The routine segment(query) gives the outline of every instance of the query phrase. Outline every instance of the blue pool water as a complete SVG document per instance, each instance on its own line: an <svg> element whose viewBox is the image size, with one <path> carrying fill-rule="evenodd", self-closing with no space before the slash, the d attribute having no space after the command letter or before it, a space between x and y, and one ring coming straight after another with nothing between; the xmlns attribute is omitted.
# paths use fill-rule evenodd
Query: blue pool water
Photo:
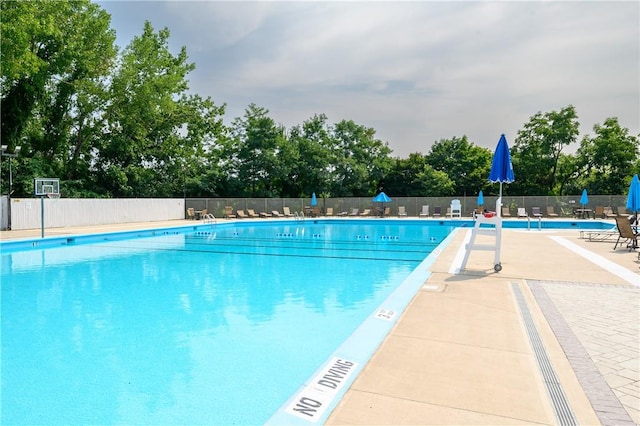
<svg viewBox="0 0 640 426"><path fill-rule="evenodd" d="M225 224L138 238L104 235L85 240L67 238L56 247L42 248L36 243L25 249L3 249L1 258L2 324L2 424L263 424L355 330L453 229L450 225L427 226L423 223L370 221L351 223L281 221L256 223Z"/></svg>

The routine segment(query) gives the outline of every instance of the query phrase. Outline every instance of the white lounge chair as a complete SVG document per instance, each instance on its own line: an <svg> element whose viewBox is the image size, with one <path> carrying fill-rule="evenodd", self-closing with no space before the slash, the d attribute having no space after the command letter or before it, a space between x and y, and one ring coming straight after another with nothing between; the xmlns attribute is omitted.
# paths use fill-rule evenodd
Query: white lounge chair
<svg viewBox="0 0 640 426"><path fill-rule="evenodd" d="M419 217L428 217L429 215L429 205L423 205L422 208L421 212L419 213Z"/></svg>

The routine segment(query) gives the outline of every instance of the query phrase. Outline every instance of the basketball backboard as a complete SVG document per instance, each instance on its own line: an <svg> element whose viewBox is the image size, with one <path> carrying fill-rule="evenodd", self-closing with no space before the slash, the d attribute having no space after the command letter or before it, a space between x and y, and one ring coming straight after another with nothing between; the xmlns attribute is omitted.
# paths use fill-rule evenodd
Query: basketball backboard
<svg viewBox="0 0 640 426"><path fill-rule="evenodd" d="M34 178L34 196L48 196L52 194L60 194L59 182L59 178Z"/></svg>

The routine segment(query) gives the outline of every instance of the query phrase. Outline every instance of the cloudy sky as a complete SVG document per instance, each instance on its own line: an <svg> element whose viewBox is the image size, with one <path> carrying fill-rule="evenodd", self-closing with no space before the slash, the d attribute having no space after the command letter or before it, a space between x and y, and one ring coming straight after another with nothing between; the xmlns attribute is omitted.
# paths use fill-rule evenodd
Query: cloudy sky
<svg viewBox="0 0 640 426"><path fill-rule="evenodd" d="M640 3L636 1L533 1L488 1L322 2L172 1L103 1L99 3L110 14L120 48L141 33L145 19L157 30L167 26L171 32L170 47L176 53L182 45L197 68L189 77L191 91L212 98L216 104L227 103L226 123L243 114L250 102L265 108L276 122L289 128L323 112L331 125L345 119L375 129L377 138L388 143L395 156L406 157L413 152L428 153L433 141L466 135L473 144L494 148L502 132L512 144L518 132L535 113L557 111L571 104L575 106L581 123L581 137L592 132L593 126L613 116L634 135L640 134Z"/></svg>

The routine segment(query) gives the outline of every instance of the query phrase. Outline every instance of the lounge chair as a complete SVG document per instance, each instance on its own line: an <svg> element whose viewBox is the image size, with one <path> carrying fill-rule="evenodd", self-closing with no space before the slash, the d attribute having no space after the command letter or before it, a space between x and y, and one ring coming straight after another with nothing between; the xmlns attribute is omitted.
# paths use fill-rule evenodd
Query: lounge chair
<svg viewBox="0 0 640 426"><path fill-rule="evenodd" d="M447 207L446 214L445 212L445 217L450 217L451 215L451 207Z"/></svg>
<svg viewBox="0 0 640 426"><path fill-rule="evenodd" d="M528 218L528 213L527 213L525 208L521 207L520 207L518 208L517 209L517 217L520 218Z"/></svg>
<svg viewBox="0 0 640 426"><path fill-rule="evenodd" d="M556 212L555 214L554 207L552 206L547 206L547 216L550 217L557 217L559 216Z"/></svg>
<svg viewBox="0 0 640 426"><path fill-rule="evenodd" d="M347 216L348 214L348 212L347 211L343 211L339 213L338 212L337 216Z"/></svg>
<svg viewBox="0 0 640 426"><path fill-rule="evenodd" d="M267 212L261 212L260 211L259 216L265 218L272 217L272 214L271 214Z"/></svg>
<svg viewBox="0 0 640 426"><path fill-rule="evenodd" d="M454 199L451 201L450 208L450 214L451 218L456 217L461 218L461 212L462 208L461 203L459 199Z"/></svg>
<svg viewBox="0 0 640 426"><path fill-rule="evenodd" d="M369 216L371 212L371 209L365 209L358 215L361 216Z"/></svg>
<svg viewBox="0 0 640 426"><path fill-rule="evenodd" d="M280 212L276 210L272 210L271 214L273 215L271 216L278 217L284 217L284 215L280 213Z"/></svg>
<svg viewBox="0 0 640 426"><path fill-rule="evenodd" d="M543 216L541 212L540 207L532 207L532 216L537 218L541 218Z"/></svg>
<svg viewBox="0 0 640 426"><path fill-rule="evenodd" d="M626 206L620 206L617 208L617 212L618 216L624 216L626 217L628 215L626 210Z"/></svg>
<svg viewBox="0 0 640 426"><path fill-rule="evenodd" d="M511 215L509 207L504 207L503 205L502 209L502 213L501 216L504 217L511 217Z"/></svg>
<svg viewBox="0 0 640 426"><path fill-rule="evenodd" d="M433 217L440 217L442 213L442 208L440 206L436 206L434 209Z"/></svg>
<svg viewBox="0 0 640 426"><path fill-rule="evenodd" d="M250 218L258 218L259 216L259 215L255 213L254 209L247 209L247 213Z"/></svg>
<svg viewBox="0 0 640 426"><path fill-rule="evenodd" d="M419 217L428 217L429 215L429 205L423 205L420 214L419 212Z"/></svg>
<svg viewBox="0 0 640 426"><path fill-rule="evenodd" d="M617 216L613 211L612 207L608 206L609 207L604 207L604 212L603 210L604 217L609 219L614 218Z"/></svg>
<svg viewBox="0 0 640 426"><path fill-rule="evenodd" d="M403 216L407 216L407 212L406 211L405 206L399 206L398 209L398 215L399 217Z"/></svg>
<svg viewBox="0 0 640 426"><path fill-rule="evenodd" d="M285 217L293 217L294 215L290 212L290 208L286 206L284 206L283 209L283 213Z"/></svg>
<svg viewBox="0 0 640 426"><path fill-rule="evenodd" d="M332 207L328 207L325 212L325 216L333 216L334 214L333 209Z"/></svg>
<svg viewBox="0 0 640 426"><path fill-rule="evenodd" d="M225 208L224 217L228 219L232 218L236 218L236 216L237 215L233 214L233 208L230 206L226 206Z"/></svg>
<svg viewBox="0 0 640 426"><path fill-rule="evenodd" d="M594 215L594 219L597 218L603 218L605 217L604 212L604 207L602 206L596 206Z"/></svg>
<svg viewBox="0 0 640 426"><path fill-rule="evenodd" d="M348 216L357 216L359 212L359 209L357 208L352 208L350 214L349 212Z"/></svg>
<svg viewBox="0 0 640 426"><path fill-rule="evenodd" d="M391 214L391 208L389 207L385 207L383 213L383 217L388 216L392 215Z"/></svg>
<svg viewBox="0 0 640 426"><path fill-rule="evenodd" d="M237 210L236 213L237 213L237 217L242 219L250 217L243 211L245 210Z"/></svg>
<svg viewBox="0 0 640 426"><path fill-rule="evenodd" d="M617 227L619 232L619 236L614 247L614 251L622 239L622 243L626 242L628 250L635 250L638 246L638 240L640 233L635 231L634 231L628 218L619 216L615 218Z"/></svg>

